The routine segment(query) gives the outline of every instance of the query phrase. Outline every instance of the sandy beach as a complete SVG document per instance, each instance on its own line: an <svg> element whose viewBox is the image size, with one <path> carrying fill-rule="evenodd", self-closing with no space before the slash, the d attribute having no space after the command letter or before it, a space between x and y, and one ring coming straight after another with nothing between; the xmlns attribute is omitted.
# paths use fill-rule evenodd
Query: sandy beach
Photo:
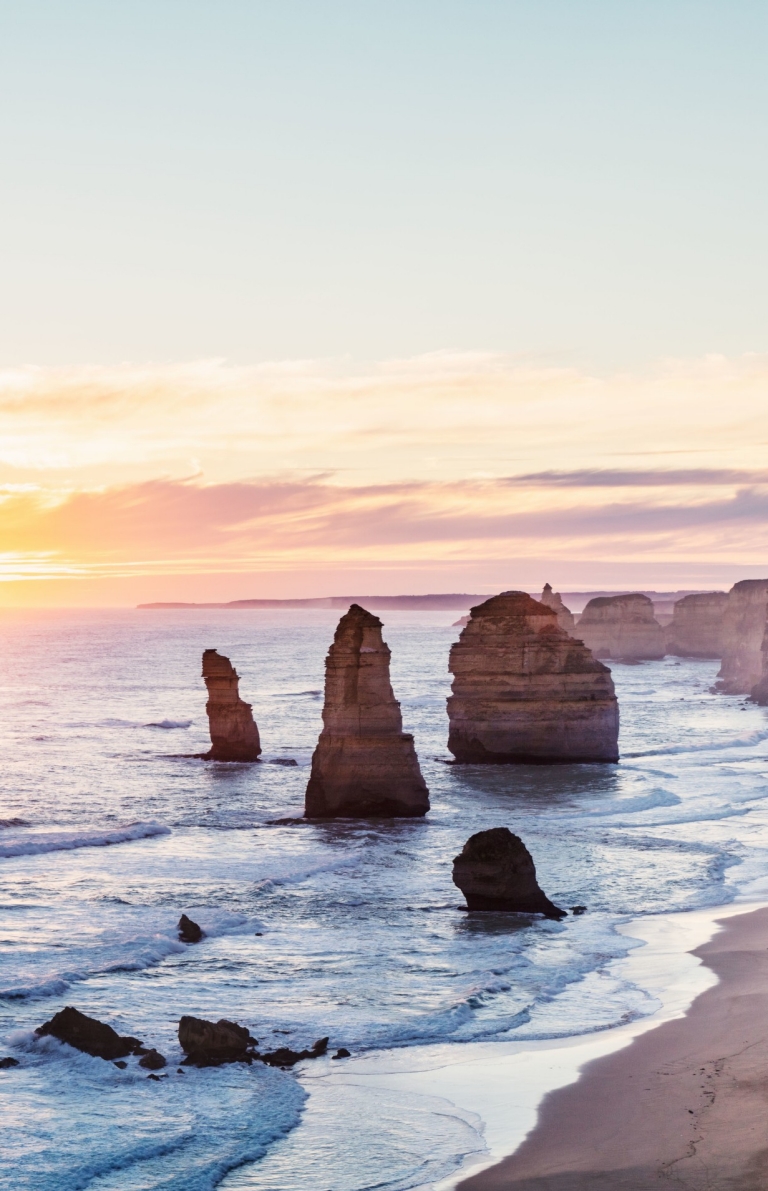
<svg viewBox="0 0 768 1191"><path fill-rule="evenodd" d="M728 918L717 935L695 952L720 980L695 1000L686 1016L666 1023L637 1037L628 1047L588 1064L577 1082L548 1094L541 1104L537 1125L512 1157L460 1183L462 1191L638 1191L661 1185L702 1191L762 1191L768 1187L768 908Z"/></svg>

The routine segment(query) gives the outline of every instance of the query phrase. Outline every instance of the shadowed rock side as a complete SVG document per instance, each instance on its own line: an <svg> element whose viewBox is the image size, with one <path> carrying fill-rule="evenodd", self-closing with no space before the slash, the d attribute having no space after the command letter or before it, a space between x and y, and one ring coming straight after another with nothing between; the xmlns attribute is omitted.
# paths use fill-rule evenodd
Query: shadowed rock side
<svg viewBox="0 0 768 1191"><path fill-rule="evenodd" d="M67 1006L34 1032L40 1036L51 1035L77 1049L93 1056L113 1061L135 1053L141 1049L141 1043L137 1038L119 1035L112 1027L82 1013L73 1007Z"/></svg>
<svg viewBox="0 0 768 1191"><path fill-rule="evenodd" d="M762 648L766 625L766 611L768 603L768 580L745 580L735 584L729 592L723 620L722 651L722 662L716 685L717 689L728 694L745 694L751 692L763 675L763 663Z"/></svg>
<svg viewBox="0 0 768 1191"><path fill-rule="evenodd" d="M558 628L556 613L523 592L506 592L472 609L470 621L450 651L449 670L454 674L453 693L448 700L449 731L448 748L460 762L484 763L618 761L619 710L609 669L594 658L585 645Z"/></svg>
<svg viewBox="0 0 768 1191"><path fill-rule="evenodd" d="M324 726L313 755L311 774L306 793L305 816L312 818L342 816L363 817L423 816L429 809L428 791L419 767L412 736L403 733L401 712L390 685L390 650L381 638L382 621L354 603L341 619L326 660L325 702L322 715Z"/></svg>
<svg viewBox="0 0 768 1191"><path fill-rule="evenodd" d="M208 759L224 761L256 761L261 753L259 733L253 718L251 705L239 698L239 676L229 660L214 649L208 649L203 652L202 673L208 692L207 710L212 747L206 755Z"/></svg>
<svg viewBox="0 0 768 1191"><path fill-rule="evenodd" d="M759 681L753 686L750 696L750 700L762 706L768 706L768 621L767 621L762 643L761 650L762 675Z"/></svg>
<svg viewBox="0 0 768 1191"><path fill-rule="evenodd" d="M724 613L728 602L728 594L724 592L708 592L687 596L675 602L672 620L666 631L666 653L682 657L722 658Z"/></svg>
<svg viewBox="0 0 768 1191"><path fill-rule="evenodd" d="M588 602L578 624L578 635L596 657L636 660L653 660L663 658L665 653L665 632L655 619L652 601L645 595L637 593L611 597L596 597Z"/></svg>
<svg viewBox="0 0 768 1191"><path fill-rule="evenodd" d="M541 603L555 611L559 627L571 636L575 635L576 626L575 617L564 604L560 593L553 592L551 585L547 583L544 587L540 599Z"/></svg>
<svg viewBox="0 0 768 1191"><path fill-rule="evenodd" d="M521 839L507 828L503 827L479 832L470 837L459 855L454 858L452 880L464 895L469 911L507 911L523 913L541 913L550 918L563 918L567 913L550 901L538 885L533 859Z"/></svg>

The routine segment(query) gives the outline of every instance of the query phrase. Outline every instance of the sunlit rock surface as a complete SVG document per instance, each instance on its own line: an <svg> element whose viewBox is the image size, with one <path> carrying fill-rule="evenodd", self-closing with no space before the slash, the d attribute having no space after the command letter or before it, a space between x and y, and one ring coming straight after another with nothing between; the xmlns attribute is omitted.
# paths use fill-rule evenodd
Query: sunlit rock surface
<svg viewBox="0 0 768 1191"><path fill-rule="evenodd" d="M578 635L596 657L637 660L661 659L665 654L665 632L655 619L652 601L640 592L610 597L596 597L588 602L578 624Z"/></svg>
<svg viewBox="0 0 768 1191"><path fill-rule="evenodd" d="M618 761L619 711L610 670L596 659L581 641L572 638L558 626L556 612L522 592L506 592L472 609L470 619L450 653L449 668L454 675L453 694L448 698L449 732L448 747L458 761L481 763L595 761Z"/></svg>
<svg viewBox="0 0 768 1191"><path fill-rule="evenodd" d="M239 676L228 658L220 654L214 649L208 649L203 652L202 673L208 692L207 710L212 747L206 756L210 759L224 761L256 761L261 753L259 733L253 718L251 705L239 698Z"/></svg>
<svg viewBox="0 0 768 1191"><path fill-rule="evenodd" d="M722 662L718 677L717 688L727 694L749 694L763 678L763 658L762 649L766 626L766 612L768 605L768 580L744 580L735 584L729 592L723 620L722 651Z"/></svg>
<svg viewBox="0 0 768 1191"><path fill-rule="evenodd" d="M550 918L562 918L567 913L552 903L538 885L533 859L522 840L505 826L476 833L470 837L459 855L454 858L452 878L454 883L463 893L470 911L506 911L524 913L541 913Z"/></svg>
<svg viewBox="0 0 768 1191"><path fill-rule="evenodd" d="M382 621L354 603L341 619L326 660L325 701L323 711L323 727L312 760L311 774L306 793L305 810L306 817L352 816L357 817L421 816L429 809L428 791L419 767L412 736L403 732L400 705L395 699L390 682L390 650L381 637Z"/></svg>
<svg viewBox="0 0 768 1191"><path fill-rule="evenodd" d="M729 595L724 592L709 592L689 595L675 602L672 621L666 630L666 653L683 657L722 658L724 617Z"/></svg>
<svg viewBox="0 0 768 1191"><path fill-rule="evenodd" d="M559 627L572 636L575 634L576 624L574 615L564 604L560 593L553 592L551 585L547 583L544 587L540 599L541 603L555 611Z"/></svg>

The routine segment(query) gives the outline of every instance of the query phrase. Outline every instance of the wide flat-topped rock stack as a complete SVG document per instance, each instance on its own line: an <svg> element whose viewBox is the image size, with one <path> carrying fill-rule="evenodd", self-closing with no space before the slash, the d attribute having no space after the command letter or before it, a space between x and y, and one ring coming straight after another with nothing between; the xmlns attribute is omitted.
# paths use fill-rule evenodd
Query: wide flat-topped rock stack
<svg viewBox="0 0 768 1191"><path fill-rule="evenodd" d="M469 621L450 651L449 670L454 674L453 693L448 699L449 731L448 747L458 761L480 763L618 761L619 711L610 670L593 656L588 647L559 628L555 611L522 592L505 592L472 609Z"/></svg>
<svg viewBox="0 0 768 1191"><path fill-rule="evenodd" d="M574 636L576 628L575 617L565 605L559 592L554 592L550 584L545 583L540 599L541 603L555 611L559 627L569 634Z"/></svg>
<svg viewBox="0 0 768 1191"><path fill-rule="evenodd" d="M206 757L213 760L228 761L256 761L261 753L259 733L252 714L252 706L239 697L239 676L228 658L220 654L214 649L206 649L203 654L202 673L208 692L207 710L212 747Z"/></svg>
<svg viewBox="0 0 768 1191"><path fill-rule="evenodd" d="M428 791L420 770L412 736L403 732L400 705L395 699L390 682L390 651L382 638L382 621L355 603L341 619L326 660L325 701L322 715L324 726L313 755L311 774L306 793L305 810L306 817L352 816L357 817L421 816L429 809Z"/></svg>
<svg viewBox="0 0 768 1191"><path fill-rule="evenodd" d="M724 592L708 592L689 595L677 601L674 605L672 621L666 630L666 653L682 657L722 658L724 617L729 595Z"/></svg>
<svg viewBox="0 0 768 1191"><path fill-rule="evenodd" d="M666 645L664 631L655 618L651 599L639 592L611 597L596 597L588 602L579 620L577 632L579 636L596 657L633 660L651 660L664 658Z"/></svg>
<svg viewBox="0 0 768 1191"><path fill-rule="evenodd" d="M722 642L722 664L718 676L717 688L726 694L747 694L762 679L763 671L762 649L766 626L766 615L768 608L768 580L741 580L730 589L723 619Z"/></svg>

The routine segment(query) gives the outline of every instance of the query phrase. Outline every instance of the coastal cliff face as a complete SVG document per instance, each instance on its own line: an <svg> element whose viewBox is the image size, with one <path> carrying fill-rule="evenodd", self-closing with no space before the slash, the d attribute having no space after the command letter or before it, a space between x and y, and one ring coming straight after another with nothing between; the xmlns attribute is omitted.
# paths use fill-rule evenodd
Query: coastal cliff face
<svg viewBox="0 0 768 1191"><path fill-rule="evenodd" d="M575 635L576 624L574 615L564 604L560 593L554 593L551 586L548 582L544 587L540 599L541 603L555 611L559 627L571 636Z"/></svg>
<svg viewBox="0 0 768 1191"><path fill-rule="evenodd" d="M469 838L459 855L454 858L452 880L464 895L469 911L504 911L522 913L541 913L550 918L560 919L567 913L552 903L538 885L534 862L523 841L505 826L478 832Z"/></svg>
<svg viewBox="0 0 768 1191"><path fill-rule="evenodd" d="M449 670L454 674L453 695L448 699L449 749L459 762L490 763L593 761L616 762L618 758L619 710L609 669L594 658L588 648L559 628L555 611L522 592L505 592L472 609L469 622L450 651Z"/></svg>
<svg viewBox="0 0 768 1191"><path fill-rule="evenodd" d="M412 736L403 732L400 705L395 699L390 682L390 651L382 638L382 621L354 603L341 619L326 660L325 702L322 715L324 726L313 755L311 774L306 793L305 810L306 817L354 816L359 817L421 816L429 809L428 791L419 767Z"/></svg>
<svg viewBox="0 0 768 1191"><path fill-rule="evenodd" d="M655 619L652 601L646 596L638 593L611 597L596 597L589 601L578 623L578 635L596 657L639 660L663 659L665 652L665 632Z"/></svg>
<svg viewBox="0 0 768 1191"><path fill-rule="evenodd" d="M239 698L239 676L228 658L220 654L214 649L208 649L203 652L202 673L208 692L207 710L212 746L206 757L213 760L228 761L256 761L261 753L259 733L253 718L251 705Z"/></svg>
<svg viewBox="0 0 768 1191"><path fill-rule="evenodd" d="M672 620L666 631L666 653L682 657L722 658L724 616L729 596L724 592L709 592L687 596L675 602Z"/></svg>
<svg viewBox="0 0 768 1191"><path fill-rule="evenodd" d="M718 676L717 689L728 694L747 694L761 680L763 672L762 646L766 627L766 612L768 604L768 580L745 580L735 584L729 592L723 620L722 641L722 664Z"/></svg>

